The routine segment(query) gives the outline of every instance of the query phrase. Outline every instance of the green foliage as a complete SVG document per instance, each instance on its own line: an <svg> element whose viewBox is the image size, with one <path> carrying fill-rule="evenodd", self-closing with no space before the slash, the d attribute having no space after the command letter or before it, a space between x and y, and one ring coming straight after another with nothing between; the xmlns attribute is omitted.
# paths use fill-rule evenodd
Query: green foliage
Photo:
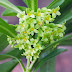
<svg viewBox="0 0 72 72"><path fill-rule="evenodd" d="M21 13L21 10L11 3L7 0L0 0L0 5L8 9L12 10L17 13Z"/></svg>
<svg viewBox="0 0 72 72"><path fill-rule="evenodd" d="M8 9L5 9L2 14L2 16L16 16L18 14L12 10ZM26 7L21 6L17 6L17 9L18 7L21 11L25 11L26 9Z"/></svg>
<svg viewBox="0 0 72 72"><path fill-rule="evenodd" d="M55 72L55 67L56 61L56 57L54 57L52 58L40 66L40 72Z"/></svg>
<svg viewBox="0 0 72 72"><path fill-rule="evenodd" d="M65 32L67 34L71 33L72 31L72 0L53 0L53 2L48 6L47 7L47 8L52 9L58 7L56 6L60 6L61 10L60 8L60 11L62 15L56 18L57 19L53 22L56 23L61 23L66 21L66 25L67 29ZM0 72L11 72L12 70L18 63L19 62L22 66L24 70L25 71L24 67L23 66L23 65L19 59L22 57L21 55L23 51L19 51L18 49L14 49L8 52L5 53L7 54L1 55L0 56L0 60L3 60L9 58L14 58L10 61L2 64L0 64ZM67 50L65 49L57 49L53 51L48 54L44 55L46 56L40 59L40 57L36 62L34 66L35 66L35 70L34 72L36 72L36 70L40 67L41 70L39 71L43 72L41 71L45 72L47 71L52 72L50 71L54 72L51 70L55 70L51 68L55 66L55 61L53 62L53 58L63 52ZM17 33L15 32L16 26L9 24L4 21L0 18L0 33L1 31L0 36L0 52L2 51L8 46L7 37L6 35L8 35L12 37L15 37ZM16 13L21 13L21 12L26 10L26 8L21 6L17 6L17 7L11 3L7 0L0 0L0 5L6 8L6 10L1 14L4 16L15 16L18 14ZM72 38L71 40L72 34L71 34L69 35L68 35L60 39L59 40L54 42L54 43L47 45L46 44L46 49L45 49L41 52L40 56L44 54L45 54L45 52L49 50L50 47L52 49L53 46L59 43L61 44L59 45L72 45ZM23 0L29 8L35 10L33 11L37 11L38 1L39 0ZM53 64L50 63L51 59L52 60ZM44 63L44 67L40 65L43 65ZM47 66L51 66L51 67L47 67ZM49 70L47 69L49 68Z"/></svg>
<svg viewBox="0 0 72 72"><path fill-rule="evenodd" d="M22 67L24 72L25 71L25 68L24 68L23 64L20 59L18 59L18 58L11 55L7 55L7 54L0 54L0 57L4 56L4 57L10 57L10 58L14 58L15 60L18 60L16 62L19 62ZM8 69L8 67L6 67L6 70L3 70L8 72L9 69ZM14 67L13 64L12 64L12 66L10 66L11 69L9 72L12 70L12 66ZM7 63L6 64L8 64L9 67L10 64ZM12 62L9 62L9 63L12 63ZM17 65L14 63L14 65ZM2 70L4 69L2 68ZM2 64L5 65L5 64ZM2 66L2 65L1 65ZM1 68L1 67L0 67ZM1 69L0 70L1 70Z"/></svg>
<svg viewBox="0 0 72 72"><path fill-rule="evenodd" d="M0 18L0 32L10 36L13 37L15 37L17 33L16 34L15 30L13 30L10 26L10 25Z"/></svg>
<svg viewBox="0 0 72 72"><path fill-rule="evenodd" d="M2 33L0 33L0 52L4 50L2 49L5 49L8 45L9 44L7 40L7 36Z"/></svg>
<svg viewBox="0 0 72 72"><path fill-rule="evenodd" d="M18 49L14 49L12 50L5 53L5 54L13 56L19 58L23 57L22 56L21 53L22 55L23 51L21 51ZM0 56L0 60L2 60L10 58L9 56Z"/></svg>
<svg viewBox="0 0 72 72"><path fill-rule="evenodd" d="M60 45L71 46L72 46L72 39L68 39L66 40L61 42Z"/></svg>
<svg viewBox="0 0 72 72"><path fill-rule="evenodd" d="M66 22L66 29L65 34L67 34L72 33L72 18Z"/></svg>
<svg viewBox="0 0 72 72"><path fill-rule="evenodd" d="M35 66L36 66L34 72L36 72L39 67L47 61L56 56L60 54L65 51L67 51L67 49L64 49L60 48L62 49L57 49L53 51L46 56L42 59L37 62Z"/></svg>
<svg viewBox="0 0 72 72"><path fill-rule="evenodd" d="M18 63L16 60L12 60L7 62L6 62L2 64L0 64L0 72L11 72L13 69Z"/></svg>
<svg viewBox="0 0 72 72"><path fill-rule="evenodd" d="M50 9L56 8L56 7L61 5L65 0L54 0L46 7Z"/></svg>
<svg viewBox="0 0 72 72"><path fill-rule="evenodd" d="M52 3L49 6L46 7L50 9L50 8L52 9L52 8L56 8L57 6L60 6L60 12L61 12L61 16L58 17L55 19L54 23L61 23L66 21L66 24L65 24L67 28L65 32L65 34L68 34L72 32L72 0L53 0ZM72 41L70 39L68 39L64 41L61 41L60 45L72 45ZM50 64L48 64L49 63L49 61L46 62L46 65L42 65L42 67L46 68L49 65L50 66ZM53 67L55 67L55 64L53 64ZM42 68L40 68L42 72L43 69ZM48 69L44 69L46 72ZM52 70L52 69L49 69ZM48 71L51 72L51 71ZM72 37L72 36L71 37ZM47 64L48 64L48 65ZM49 68L49 67L48 67ZM53 71L52 72L53 72Z"/></svg>

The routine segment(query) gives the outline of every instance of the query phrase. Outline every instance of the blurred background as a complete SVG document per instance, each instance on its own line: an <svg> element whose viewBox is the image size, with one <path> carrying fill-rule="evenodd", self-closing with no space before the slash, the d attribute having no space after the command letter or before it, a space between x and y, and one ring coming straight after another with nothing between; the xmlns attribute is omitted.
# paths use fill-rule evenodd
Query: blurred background
<svg viewBox="0 0 72 72"><path fill-rule="evenodd" d="M56 57L56 72L72 72L72 46L59 46L59 48L64 48L68 49L68 51L61 54ZM6 9L2 7L0 7L0 18L2 18L8 20L8 23L11 24L18 24L18 18L13 16L14 17L10 16L9 17L7 16L8 17L4 16L6 17L1 16L1 13ZM39 0L38 4L38 8L41 8L49 5L53 0ZM10 2L17 6L25 6L26 8L26 6L23 1L22 3L22 0L9 0ZM13 71L11 72L22 72L22 69L19 64L13 69ZM26 61L24 57L22 60L26 66ZM7 49L11 46L9 46L1 53L5 53L3 52L7 51ZM4 62L9 61L10 60L4 60L6 61L1 61L0 64Z"/></svg>

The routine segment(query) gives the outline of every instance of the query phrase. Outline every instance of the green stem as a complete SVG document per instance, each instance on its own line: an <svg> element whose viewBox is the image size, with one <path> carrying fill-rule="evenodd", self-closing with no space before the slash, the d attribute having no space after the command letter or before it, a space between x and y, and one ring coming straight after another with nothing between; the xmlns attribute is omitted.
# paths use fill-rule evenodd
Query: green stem
<svg viewBox="0 0 72 72"><path fill-rule="evenodd" d="M30 61L31 60L27 59L27 63L26 72L30 72L29 65L30 67Z"/></svg>
<svg viewBox="0 0 72 72"><path fill-rule="evenodd" d="M30 63L29 59L27 59L27 65L26 72L31 72L33 66L37 59L33 60L31 64Z"/></svg>
<svg viewBox="0 0 72 72"><path fill-rule="evenodd" d="M30 70L32 70L32 68L37 59L33 60L33 61L30 66Z"/></svg>

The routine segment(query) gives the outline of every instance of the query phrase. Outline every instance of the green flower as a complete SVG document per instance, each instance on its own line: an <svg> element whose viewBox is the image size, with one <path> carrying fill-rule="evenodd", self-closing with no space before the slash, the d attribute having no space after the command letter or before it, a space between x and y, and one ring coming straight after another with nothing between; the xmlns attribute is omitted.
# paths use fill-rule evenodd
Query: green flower
<svg viewBox="0 0 72 72"><path fill-rule="evenodd" d="M60 11L59 13L60 7L55 8L57 9L52 9L52 18L56 18L56 15L61 15Z"/></svg>
<svg viewBox="0 0 72 72"><path fill-rule="evenodd" d="M38 12L33 12L35 11L28 8L27 7L26 11L21 12L23 13L18 13L17 16L19 19L19 25L16 25L17 29L16 27L16 32L18 33L16 37L14 38L10 38L12 37L8 36L8 39L7 39L11 45L12 47L19 48L19 50L24 50L23 54L22 55L26 56L27 59L30 59L31 62L33 60L39 58L39 56L41 52L45 47L44 45L47 43L50 44L54 42L63 37L64 33L65 33L64 31L66 30L65 23L61 24L57 24L51 23L55 20L54 19L56 16L62 14L59 12L60 8L58 7L54 9L48 9L45 7L41 9L39 7L37 11ZM53 49L57 46L56 44L54 47L53 45Z"/></svg>
<svg viewBox="0 0 72 72"><path fill-rule="evenodd" d="M24 18L25 14L25 11L21 12L23 13L18 13L17 16L19 18Z"/></svg>

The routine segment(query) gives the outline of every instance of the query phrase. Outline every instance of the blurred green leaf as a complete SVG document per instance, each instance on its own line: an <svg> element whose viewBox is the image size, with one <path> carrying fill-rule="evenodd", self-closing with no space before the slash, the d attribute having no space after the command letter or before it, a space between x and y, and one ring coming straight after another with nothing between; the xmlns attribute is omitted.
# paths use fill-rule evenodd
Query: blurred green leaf
<svg viewBox="0 0 72 72"><path fill-rule="evenodd" d="M23 0L28 7L35 11L37 11L38 4L38 0Z"/></svg>
<svg viewBox="0 0 72 72"><path fill-rule="evenodd" d="M17 14L17 13L11 10L7 9L5 9L2 14L2 16L16 16ZM17 6L21 11L25 11L26 9L26 7L21 6Z"/></svg>
<svg viewBox="0 0 72 72"><path fill-rule="evenodd" d="M66 40L61 42L60 45L64 45L67 46L65 45L69 46L68 45L71 46L72 46L72 39L68 39Z"/></svg>
<svg viewBox="0 0 72 72"><path fill-rule="evenodd" d="M16 31L11 28L10 25L0 18L0 32L1 32L12 37L15 37L17 33L16 32Z"/></svg>
<svg viewBox="0 0 72 72"><path fill-rule="evenodd" d="M8 45L7 36L2 33L0 33L0 52L4 50L3 49L7 47Z"/></svg>
<svg viewBox="0 0 72 72"><path fill-rule="evenodd" d="M54 57L52 58L40 66L40 72L55 72L55 67L56 61L56 57Z"/></svg>
<svg viewBox="0 0 72 72"><path fill-rule="evenodd" d="M0 72L11 72L13 69L18 63L18 61L16 60L13 60L6 62L2 64L0 64Z"/></svg>
<svg viewBox="0 0 72 72"><path fill-rule="evenodd" d="M20 59L18 59L17 57L11 55L8 55L8 54L0 54L0 59L3 55L4 57L10 57L10 58L13 58L18 61L22 67L24 67L23 64ZM8 67L10 65L7 63L8 66L7 67L5 67L6 70L4 70L5 72L11 72L12 69L10 71ZM4 68L0 69L3 72L3 70ZM10 68L12 68L12 66L14 67L12 63L12 66ZM5 64L3 64L3 66L5 66ZM9 71L7 71L8 69ZM15 64L16 65L16 64ZM1 66L2 66L2 65ZM1 68L1 67L0 67ZM23 68L24 69L24 68Z"/></svg>
<svg viewBox="0 0 72 72"><path fill-rule="evenodd" d="M28 6L28 0L22 0L27 6Z"/></svg>
<svg viewBox="0 0 72 72"><path fill-rule="evenodd" d="M66 27L65 34L67 34L72 33L72 19L71 19L67 21L65 25Z"/></svg>
<svg viewBox="0 0 72 72"><path fill-rule="evenodd" d="M8 25L12 28L11 29L15 31L16 27L16 25L10 24Z"/></svg>
<svg viewBox="0 0 72 72"><path fill-rule="evenodd" d="M14 48L14 49L5 53L5 54L15 56L13 57L21 58L23 56L21 55L24 51L23 50L19 51L21 50ZM0 60L3 60L11 57L8 56L0 56Z"/></svg>
<svg viewBox="0 0 72 72"><path fill-rule="evenodd" d="M21 10L11 3L7 0L0 0L0 5L8 9L12 10L17 13L21 13Z"/></svg>
<svg viewBox="0 0 72 72"><path fill-rule="evenodd" d="M36 66L34 72L36 72L39 67L47 61L56 56L60 54L65 51L67 51L67 49L64 49L60 48L62 49L57 49L53 51L46 56L42 59L37 62L35 66Z"/></svg>

